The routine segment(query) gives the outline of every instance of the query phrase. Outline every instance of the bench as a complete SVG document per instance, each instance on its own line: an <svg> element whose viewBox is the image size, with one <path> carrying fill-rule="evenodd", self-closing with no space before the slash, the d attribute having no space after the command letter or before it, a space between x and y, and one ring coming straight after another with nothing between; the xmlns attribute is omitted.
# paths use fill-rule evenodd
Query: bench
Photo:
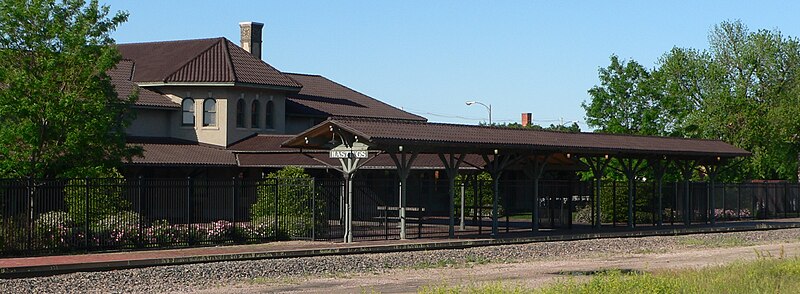
<svg viewBox="0 0 800 294"><path fill-rule="evenodd" d="M399 206L377 206L375 209L382 212L383 216L374 217L374 219L378 220L381 225L386 221L391 220L399 222L400 218L399 216L388 216L388 211L395 211L399 213ZM424 212L426 211L424 207L405 207L406 215L406 220L422 220L424 217Z"/></svg>

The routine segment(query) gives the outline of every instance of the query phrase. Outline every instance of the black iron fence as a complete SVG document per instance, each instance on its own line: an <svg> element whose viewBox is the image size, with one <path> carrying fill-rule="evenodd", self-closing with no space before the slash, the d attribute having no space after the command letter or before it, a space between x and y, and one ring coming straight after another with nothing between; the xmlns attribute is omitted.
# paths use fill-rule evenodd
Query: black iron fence
<svg viewBox="0 0 800 294"><path fill-rule="evenodd" d="M217 180L169 179L74 179L41 181L29 180L0 180L0 255L38 254L62 251L148 248L260 242L287 239L315 239L317 234L325 234L326 204L319 200L315 182L308 179Z"/></svg>
<svg viewBox="0 0 800 294"><path fill-rule="evenodd" d="M26 180L0 180L0 255L26 255L73 251L137 249L265 242L284 239L341 240L344 234L345 183L337 179L314 179L204 180L190 179L112 179ZM682 183L663 184L660 194L654 183L637 183L633 199L633 221L635 225L677 224L750 219L800 217L800 185L791 183L708 184L692 183L687 187ZM521 180L500 181L497 216L500 232L530 231L533 221L533 209L537 209L541 229L571 228L575 224L592 224L596 200L591 182L542 180L538 201L534 201L532 182ZM353 184L353 235L355 240L398 239L400 232L398 184L394 179L356 179ZM450 232L449 188L446 180L410 179L407 185L406 214L406 238L447 237ZM458 235L486 234L491 231L494 196L491 181L473 179L456 183L452 218ZM602 225L626 225L628 218L628 183L603 182L599 200Z"/></svg>

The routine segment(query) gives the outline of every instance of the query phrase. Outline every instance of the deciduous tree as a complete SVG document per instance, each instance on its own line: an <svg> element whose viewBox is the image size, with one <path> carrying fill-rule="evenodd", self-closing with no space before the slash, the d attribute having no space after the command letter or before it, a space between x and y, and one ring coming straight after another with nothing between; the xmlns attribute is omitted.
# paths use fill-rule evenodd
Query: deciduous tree
<svg viewBox="0 0 800 294"><path fill-rule="evenodd" d="M109 34L127 19L127 13L119 12L109 18L109 7L99 5L97 1L71 0L5 0L0 3L0 100L0 177L46 177L85 176L82 171L118 165L121 159L132 155L133 150L125 145L124 129L131 120L130 106L136 97L118 98L106 73L118 63L120 57Z"/></svg>

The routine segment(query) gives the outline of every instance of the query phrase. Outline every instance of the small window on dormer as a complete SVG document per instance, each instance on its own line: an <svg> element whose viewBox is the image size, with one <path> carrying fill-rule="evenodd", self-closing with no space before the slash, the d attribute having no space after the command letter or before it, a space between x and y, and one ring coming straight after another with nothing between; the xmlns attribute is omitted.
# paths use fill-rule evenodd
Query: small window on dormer
<svg viewBox="0 0 800 294"><path fill-rule="evenodd" d="M204 100L203 107L203 126L216 126L216 102L214 98L209 98Z"/></svg>
<svg viewBox="0 0 800 294"><path fill-rule="evenodd" d="M194 109L194 100L191 98L185 98L182 102L182 125L187 126L193 126L195 122Z"/></svg>
<svg viewBox="0 0 800 294"><path fill-rule="evenodd" d="M236 112L236 127L240 128L244 128L245 126L245 102L242 98L237 101Z"/></svg>
<svg viewBox="0 0 800 294"><path fill-rule="evenodd" d="M259 112L260 114L260 104L258 100L254 100L252 103L251 108L251 128L259 128L260 126L259 121L260 117Z"/></svg>
<svg viewBox="0 0 800 294"><path fill-rule="evenodd" d="M265 114L265 128L270 129L274 129L274 116L275 118L274 111L274 105L273 101L269 101L266 103Z"/></svg>

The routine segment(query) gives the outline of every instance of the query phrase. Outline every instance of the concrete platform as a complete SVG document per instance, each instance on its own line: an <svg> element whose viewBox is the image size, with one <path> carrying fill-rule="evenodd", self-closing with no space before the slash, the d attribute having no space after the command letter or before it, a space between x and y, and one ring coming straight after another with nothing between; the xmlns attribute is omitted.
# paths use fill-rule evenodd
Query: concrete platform
<svg viewBox="0 0 800 294"><path fill-rule="evenodd" d="M13 278L43 276L84 271L104 271L131 268L211 262L300 257L376 253L446 249L556 241L567 241L589 239L638 237L668 235L675 235L800 228L800 219L731 222L721 223L713 226L709 225L642 227L631 229L616 227L605 227L597 230L584 227L569 231L553 231L534 234L530 232L501 234L498 238L486 238L489 236L478 236L462 239L424 239L367 241L348 244L335 242L288 241L263 244L137 251L15 258L0 259L0 278Z"/></svg>

